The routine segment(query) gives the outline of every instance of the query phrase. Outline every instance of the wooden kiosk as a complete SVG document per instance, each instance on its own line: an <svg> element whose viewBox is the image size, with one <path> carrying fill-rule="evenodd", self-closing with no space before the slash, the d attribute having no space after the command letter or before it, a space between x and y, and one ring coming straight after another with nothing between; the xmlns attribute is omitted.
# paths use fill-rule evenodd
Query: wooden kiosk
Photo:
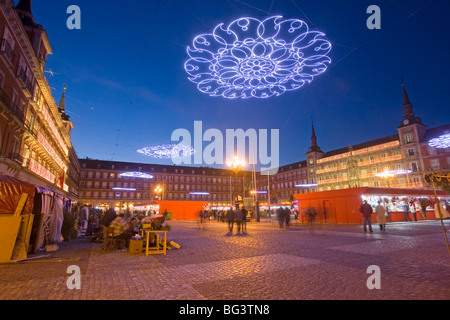
<svg viewBox="0 0 450 320"><path fill-rule="evenodd" d="M299 194L293 195L299 202L299 213L305 212L310 207L314 208L317 214L314 222L322 223L339 224L361 224L363 220L359 210L359 208L365 198L374 201L377 199L399 199L399 201L405 201L402 199L421 198L434 198L434 190L410 189L378 188L369 187L363 187L359 188L355 188ZM391 222L400 221L404 221L402 210L395 206L394 210L390 211ZM433 208L427 208L426 216L425 218L417 211L417 219L436 219ZM445 199L450 199L450 195L446 191L438 190L436 195ZM307 218L304 214L300 214L300 221L307 224ZM373 222L377 218L373 214Z"/></svg>

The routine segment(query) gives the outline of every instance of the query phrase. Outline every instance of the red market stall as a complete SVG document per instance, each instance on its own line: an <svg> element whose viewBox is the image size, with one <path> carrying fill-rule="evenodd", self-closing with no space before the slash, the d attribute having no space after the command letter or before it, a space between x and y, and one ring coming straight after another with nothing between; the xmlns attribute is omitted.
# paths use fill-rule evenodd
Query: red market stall
<svg viewBox="0 0 450 320"><path fill-rule="evenodd" d="M418 220L429 219L436 219L434 212L434 190L406 189L382 188L361 187L363 188L356 188L299 194L293 195L299 202L299 212L303 213L312 207L316 212L315 222L321 223L342 224L361 224L363 220L359 210L360 206L365 199L375 208L379 200L388 210L388 222L404 221L403 209L405 205L412 206L418 211L416 215ZM450 199L450 195L444 191L436 191L438 197L446 200ZM300 214L300 221L306 223L307 219L306 214ZM422 205L425 207L424 216L421 214ZM374 213L371 220L376 222L376 217Z"/></svg>
<svg viewBox="0 0 450 320"><path fill-rule="evenodd" d="M138 204L134 206L134 211L144 211L153 210L158 213L162 213L165 211L171 213L171 220L194 220L199 219L199 214L201 210L203 210L207 203L206 201L179 201L161 200L157 200L148 203Z"/></svg>

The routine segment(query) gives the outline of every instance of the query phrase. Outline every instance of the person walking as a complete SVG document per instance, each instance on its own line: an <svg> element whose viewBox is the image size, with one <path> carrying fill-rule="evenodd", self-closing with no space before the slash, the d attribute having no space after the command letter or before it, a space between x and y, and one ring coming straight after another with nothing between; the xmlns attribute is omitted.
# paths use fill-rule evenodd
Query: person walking
<svg viewBox="0 0 450 320"><path fill-rule="evenodd" d="M281 207L280 206L277 210L277 216L279 224L279 227L282 228L284 224L285 220L284 213L284 209Z"/></svg>
<svg viewBox="0 0 450 320"><path fill-rule="evenodd" d="M371 215L373 212L372 206L371 206L365 199L363 203L360 207L359 210L363 217L364 228L364 232L367 232L367 225L369 229L369 232L373 232L372 228L371 219Z"/></svg>
<svg viewBox="0 0 450 320"><path fill-rule="evenodd" d="M417 211L415 205L415 203L412 203L410 207L410 210L415 221L417 221Z"/></svg>
<svg viewBox="0 0 450 320"><path fill-rule="evenodd" d="M237 225L237 233L239 234L241 233L241 229L243 221L243 214L242 210L238 209L240 208L238 206L235 213L235 218Z"/></svg>
<svg viewBox="0 0 450 320"><path fill-rule="evenodd" d="M235 217L235 213L231 207L227 212L226 217L226 219L228 223L228 234L232 234L233 230Z"/></svg>
<svg viewBox="0 0 450 320"><path fill-rule="evenodd" d="M85 204L81 209L79 213L79 217L78 217L80 229L81 237L84 238L85 238L89 220L90 211L91 205L89 205Z"/></svg>
<svg viewBox="0 0 450 320"><path fill-rule="evenodd" d="M409 209L408 204L406 201L405 204L403 208L403 212L405 221L409 221Z"/></svg>
<svg viewBox="0 0 450 320"><path fill-rule="evenodd" d="M308 223L309 225L313 225L316 215L316 212L314 208L312 207L310 207L306 212L306 213L308 217Z"/></svg>
<svg viewBox="0 0 450 320"><path fill-rule="evenodd" d="M244 207L242 210L243 214L242 229L242 233L246 233L247 228L246 230L247 218L248 212Z"/></svg>
<svg viewBox="0 0 450 320"><path fill-rule="evenodd" d="M287 206L284 210L284 219L286 227L287 228L289 227L290 223L290 218L291 220L290 214L291 216L291 211Z"/></svg>
<svg viewBox="0 0 450 320"><path fill-rule="evenodd" d="M380 230L385 230L386 226L386 211L385 207L381 204L381 201L378 201L378 205L376 206L375 211L377 218L378 223L380 227Z"/></svg>

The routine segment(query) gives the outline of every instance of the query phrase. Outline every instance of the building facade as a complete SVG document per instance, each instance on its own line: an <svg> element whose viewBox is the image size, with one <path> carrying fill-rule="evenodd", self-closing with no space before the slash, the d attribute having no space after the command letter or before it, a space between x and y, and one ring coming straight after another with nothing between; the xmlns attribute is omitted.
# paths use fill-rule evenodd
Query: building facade
<svg viewBox="0 0 450 320"><path fill-rule="evenodd" d="M403 85L403 105L404 117L397 129L397 134L356 145L343 148L324 153L318 148L313 128L312 145L307 154L308 176L310 181L318 184L317 191L336 190L355 187L385 187L418 189L432 187L425 180L425 175L431 172L450 172L450 148L442 149L428 146L430 140L450 132L450 124L428 129L422 122L420 118L414 115L413 106L409 99L405 88ZM408 174L388 175L378 175L387 172L400 172L409 170Z"/></svg>
<svg viewBox="0 0 450 320"><path fill-rule="evenodd" d="M86 159L80 159L81 167L79 190L82 201L98 206L119 207L129 204L133 205L161 198L167 200L206 200L213 206L229 206L237 195L244 198L255 197L262 206L286 204L293 200L292 194L362 187L380 187L420 189L431 189L431 185L426 182L425 175L431 172L450 172L450 149L441 149L430 147L427 143L432 139L450 132L450 124L428 129L419 118L414 115L412 105L403 86L403 103L404 117L396 129L397 133L370 141L326 152L320 149L313 124L311 135L311 145L306 154L306 160L282 166L275 175L265 175L258 173L253 177L252 172L242 171L236 175L231 170L208 168L200 168L105 161ZM120 174L129 171L145 172L153 175L153 179L129 178L120 177ZM407 170L407 174L388 176L379 176L379 174L392 171L401 172ZM133 190L129 191L113 190L113 188L127 188ZM155 191L159 185L162 190L162 195ZM251 190L259 192L252 195Z"/></svg>
<svg viewBox="0 0 450 320"><path fill-rule="evenodd" d="M73 124L65 113L65 91L58 106L55 101L44 74L47 56L53 53L45 29L35 22L32 12L31 0L20 0L16 7L11 0L0 1L0 34L1 38L0 61L0 174L9 175L38 186L46 188L71 198L76 198L78 187L79 163L70 139Z"/></svg>

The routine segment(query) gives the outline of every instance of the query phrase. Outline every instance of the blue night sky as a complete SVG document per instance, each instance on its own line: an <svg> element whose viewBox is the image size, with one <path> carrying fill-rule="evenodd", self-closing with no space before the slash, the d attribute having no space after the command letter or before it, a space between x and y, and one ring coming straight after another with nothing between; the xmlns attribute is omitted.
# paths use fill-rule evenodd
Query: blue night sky
<svg viewBox="0 0 450 320"><path fill-rule="evenodd" d="M37 0L32 2L35 20L47 30L54 53L48 60L46 69L55 72L53 76L46 74L58 104L64 83L67 79L66 109L74 124L72 142L80 158L151 163L172 164L171 160L155 160L137 153L136 149L145 146L170 143L171 132L181 127L193 132L194 120L203 121L203 129L216 128L225 133L225 129L280 129L280 166L306 159L305 153L310 145L311 122L313 118L320 148L325 152L394 134L403 117L401 77L405 79L406 87L416 113L429 128L449 123L450 115L449 101L450 47L450 2L446 0L340 0L242 0L137 0L133 1L113 0ZM183 64L187 59L186 49L196 35L209 31L222 22L228 22L241 17L269 14L301 19L325 33L333 46L330 56L332 60L329 70L301 89L268 99L231 100L219 97L211 97L198 91L195 84L188 80ZM373 3L381 8L381 30L370 30L366 27L367 7ZM69 30L66 26L68 5L78 5L81 9L81 30Z"/></svg>

